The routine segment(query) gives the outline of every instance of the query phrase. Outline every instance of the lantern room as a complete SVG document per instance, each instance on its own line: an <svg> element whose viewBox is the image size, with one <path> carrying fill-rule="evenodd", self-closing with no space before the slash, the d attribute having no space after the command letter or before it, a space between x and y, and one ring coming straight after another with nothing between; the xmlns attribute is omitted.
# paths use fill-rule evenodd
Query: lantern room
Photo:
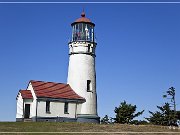
<svg viewBox="0 0 180 135"><path fill-rule="evenodd" d="M90 21L91 20L85 17L85 12L83 11L81 15L81 18L79 18L74 22L71 24L72 28L72 37L71 42L76 42L83 41L94 42L94 30L95 24Z"/></svg>

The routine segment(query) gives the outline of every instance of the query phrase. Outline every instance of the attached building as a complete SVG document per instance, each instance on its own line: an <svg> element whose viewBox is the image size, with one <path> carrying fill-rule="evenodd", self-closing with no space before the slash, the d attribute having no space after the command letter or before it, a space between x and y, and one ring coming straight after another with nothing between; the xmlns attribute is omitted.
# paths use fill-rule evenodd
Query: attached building
<svg viewBox="0 0 180 135"><path fill-rule="evenodd" d="M73 89L67 84L57 83L52 82L36 81L31 80L28 85L27 89L25 90L20 90L17 96L17 108L16 121L22 121L26 120L39 121L77 121L77 117L80 112L81 105L86 101L84 98L75 93Z"/></svg>

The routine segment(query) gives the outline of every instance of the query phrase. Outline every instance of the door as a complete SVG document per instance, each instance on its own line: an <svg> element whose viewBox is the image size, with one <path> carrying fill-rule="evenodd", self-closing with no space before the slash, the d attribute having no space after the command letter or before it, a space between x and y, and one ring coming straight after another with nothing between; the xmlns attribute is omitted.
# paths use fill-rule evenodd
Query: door
<svg viewBox="0 0 180 135"><path fill-rule="evenodd" d="M25 104L25 117L23 118L29 118L30 114L30 104Z"/></svg>

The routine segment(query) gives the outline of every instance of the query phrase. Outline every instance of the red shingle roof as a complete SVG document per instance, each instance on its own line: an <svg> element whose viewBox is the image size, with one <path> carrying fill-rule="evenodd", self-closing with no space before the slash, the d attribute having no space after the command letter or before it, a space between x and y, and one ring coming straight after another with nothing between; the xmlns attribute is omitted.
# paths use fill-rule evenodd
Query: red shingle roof
<svg viewBox="0 0 180 135"><path fill-rule="evenodd" d="M67 84L51 82L37 81L32 80L30 81L37 97L55 98L72 99L85 100L84 98L75 93L73 89L71 88L69 84Z"/></svg>
<svg viewBox="0 0 180 135"><path fill-rule="evenodd" d="M23 99L33 99L33 98L32 94L30 90L21 90L18 92L20 92Z"/></svg>
<svg viewBox="0 0 180 135"><path fill-rule="evenodd" d="M89 19L85 17L85 13L83 12L82 11L81 18L76 19L75 22L86 22L91 23L90 19Z"/></svg>
<svg viewBox="0 0 180 135"><path fill-rule="evenodd" d="M91 20L85 17L85 12L83 11L80 18L76 19L75 22L74 22L70 25L72 26L77 23L88 23L94 26L95 26L95 24L91 22Z"/></svg>

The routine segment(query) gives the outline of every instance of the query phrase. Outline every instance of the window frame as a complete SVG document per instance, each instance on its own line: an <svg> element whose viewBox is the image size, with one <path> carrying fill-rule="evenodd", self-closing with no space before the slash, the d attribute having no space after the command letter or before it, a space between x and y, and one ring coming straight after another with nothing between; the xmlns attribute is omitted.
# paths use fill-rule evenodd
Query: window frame
<svg viewBox="0 0 180 135"><path fill-rule="evenodd" d="M90 53L91 51L91 44L88 44L87 52Z"/></svg>
<svg viewBox="0 0 180 135"><path fill-rule="evenodd" d="M68 109L69 111L69 104L70 103L66 102L64 104L64 114L69 114Z"/></svg>
<svg viewBox="0 0 180 135"><path fill-rule="evenodd" d="M92 90L91 89L92 87L91 84L92 86L91 82L92 84L91 80L87 80L87 92L91 92Z"/></svg>
<svg viewBox="0 0 180 135"><path fill-rule="evenodd" d="M50 101L46 101L46 113L50 113Z"/></svg>

